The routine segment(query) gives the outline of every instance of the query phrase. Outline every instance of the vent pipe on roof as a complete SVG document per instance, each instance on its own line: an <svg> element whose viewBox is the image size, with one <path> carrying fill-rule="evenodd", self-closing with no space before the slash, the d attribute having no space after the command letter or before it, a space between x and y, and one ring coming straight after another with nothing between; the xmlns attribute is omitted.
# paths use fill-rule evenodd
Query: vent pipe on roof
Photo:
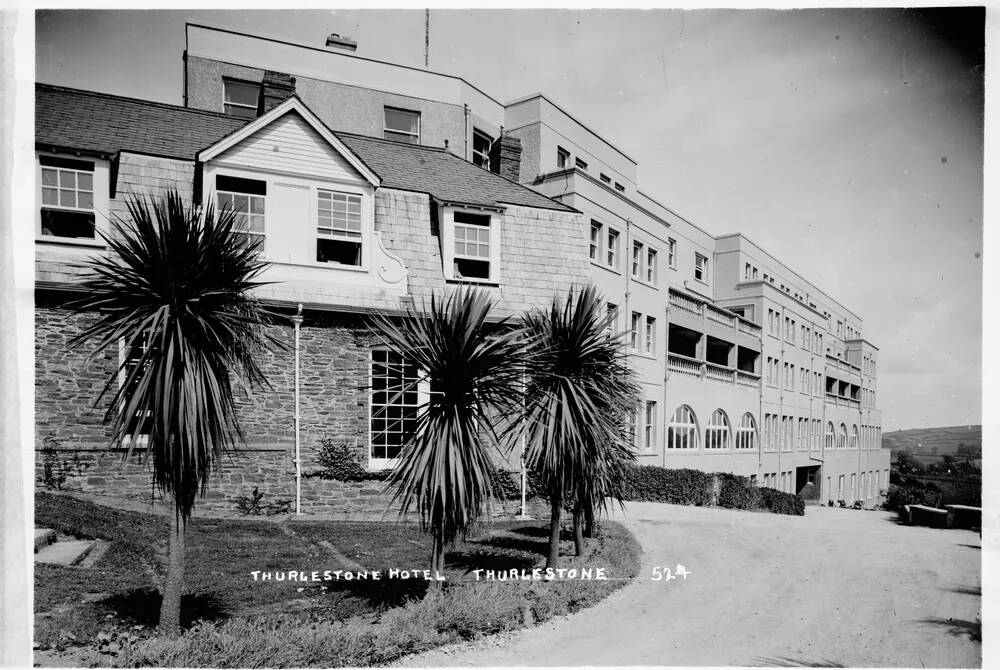
<svg viewBox="0 0 1000 670"><path fill-rule="evenodd" d="M357 41L354 40L347 36L342 36L336 33L331 33L326 40L326 46L352 52L356 52L357 48Z"/></svg>

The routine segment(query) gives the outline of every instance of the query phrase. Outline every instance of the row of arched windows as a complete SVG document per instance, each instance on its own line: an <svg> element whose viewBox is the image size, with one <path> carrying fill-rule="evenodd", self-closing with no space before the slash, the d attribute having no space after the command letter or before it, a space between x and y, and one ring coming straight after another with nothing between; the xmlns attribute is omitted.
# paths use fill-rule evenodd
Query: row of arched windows
<svg viewBox="0 0 1000 670"><path fill-rule="evenodd" d="M825 448L830 449L857 449L859 445L859 430L856 424L852 425L850 434L845 423L841 423L837 429L832 421L827 423L825 438Z"/></svg>
<svg viewBox="0 0 1000 670"><path fill-rule="evenodd" d="M737 449L754 449L757 445L757 427L753 415L748 412L743 414L734 434L728 417L722 409L715 409L712 414L704 434L705 449L717 450L728 449L733 446ZM672 415L668 424L666 448L671 449L698 449L700 433L695 413L688 405L680 405Z"/></svg>

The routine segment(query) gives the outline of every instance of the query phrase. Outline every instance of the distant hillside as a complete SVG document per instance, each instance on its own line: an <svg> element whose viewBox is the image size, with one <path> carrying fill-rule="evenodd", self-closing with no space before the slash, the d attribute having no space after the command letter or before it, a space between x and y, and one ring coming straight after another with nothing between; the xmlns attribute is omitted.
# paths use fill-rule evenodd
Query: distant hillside
<svg viewBox="0 0 1000 670"><path fill-rule="evenodd" d="M982 433L980 425L969 426L938 427L932 428L904 430L883 433L882 440L882 447L897 451L906 451L916 456L928 456L955 455L960 444L975 448L981 452L982 444Z"/></svg>

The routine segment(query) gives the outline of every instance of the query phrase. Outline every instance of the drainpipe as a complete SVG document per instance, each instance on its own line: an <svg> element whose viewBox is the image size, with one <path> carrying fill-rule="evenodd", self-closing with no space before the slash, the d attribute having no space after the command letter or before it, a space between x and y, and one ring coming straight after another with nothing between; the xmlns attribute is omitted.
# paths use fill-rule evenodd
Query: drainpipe
<svg viewBox="0 0 1000 670"><path fill-rule="evenodd" d="M291 317L294 329L294 415L295 467L296 488L295 497L295 515L301 515L301 468L300 443L300 329L303 319L302 313L303 307L301 302L298 306L296 314Z"/></svg>
<svg viewBox="0 0 1000 670"><path fill-rule="evenodd" d="M631 329L632 323L632 316L630 306L631 248L632 244L631 237L631 219L626 219L626 233L623 248L619 249L618 259L622 262L623 273L625 280L625 313L627 322L630 326L630 341L624 344L628 356L632 333ZM639 413L642 402L640 400L640 407L634 408L636 415L632 423L633 439L634 441L632 447L635 448L640 440L638 429ZM641 341L642 331L638 330L635 335L637 346ZM638 345L636 351L641 350ZM636 327L641 328L641 323Z"/></svg>

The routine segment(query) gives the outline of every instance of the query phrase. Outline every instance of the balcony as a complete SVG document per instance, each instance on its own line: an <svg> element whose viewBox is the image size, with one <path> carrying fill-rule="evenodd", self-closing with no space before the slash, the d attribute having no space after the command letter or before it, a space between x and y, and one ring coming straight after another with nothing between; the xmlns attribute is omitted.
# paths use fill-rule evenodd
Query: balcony
<svg viewBox="0 0 1000 670"><path fill-rule="evenodd" d="M826 357L826 364L828 368L841 371L851 375L860 376L861 374L861 369L860 367L834 356L827 354Z"/></svg>
<svg viewBox="0 0 1000 670"><path fill-rule="evenodd" d="M707 319L715 323L728 327L756 338L760 338L762 331L760 326L725 309L716 306L706 301L672 288L669 291L668 301L671 308L679 309L684 311Z"/></svg>
<svg viewBox="0 0 1000 670"><path fill-rule="evenodd" d="M758 389L760 385L760 375L754 373L709 362L674 353L668 353L668 369L672 372L698 379L712 381Z"/></svg>
<svg viewBox="0 0 1000 670"><path fill-rule="evenodd" d="M826 402L829 404L849 409L860 409L860 401L846 396L842 396L834 393L826 392Z"/></svg>

